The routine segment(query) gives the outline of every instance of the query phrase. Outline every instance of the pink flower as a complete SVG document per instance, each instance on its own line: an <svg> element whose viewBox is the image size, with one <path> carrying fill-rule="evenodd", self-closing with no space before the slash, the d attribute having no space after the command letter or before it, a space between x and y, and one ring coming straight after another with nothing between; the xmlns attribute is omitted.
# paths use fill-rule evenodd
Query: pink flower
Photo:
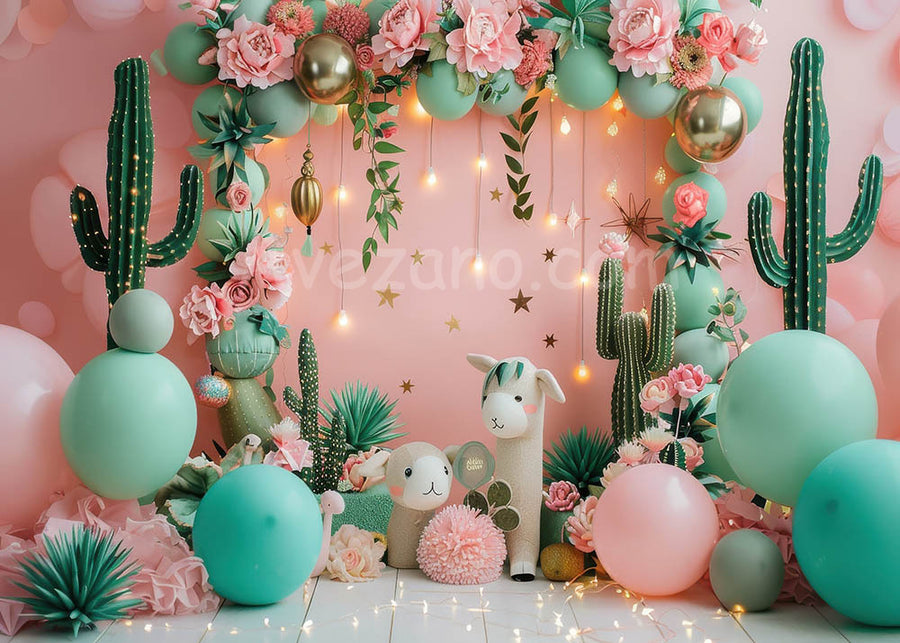
<svg viewBox="0 0 900 643"><path fill-rule="evenodd" d="M383 543L375 539L372 533L350 524L344 524L331 536L328 560L326 567L330 574L331 578L345 582L365 582L379 577L385 564L380 561L386 549Z"/></svg>
<svg viewBox="0 0 900 643"><path fill-rule="evenodd" d="M685 457L686 467L689 472L694 470L697 467L704 462L703 455L703 447L692 438L682 438L678 440L685 452Z"/></svg>
<svg viewBox="0 0 900 643"><path fill-rule="evenodd" d="M522 61L514 71L515 82L523 87L528 87L536 80L547 72L550 66L552 49L545 41L538 39L532 41L526 40L522 45Z"/></svg>
<svg viewBox="0 0 900 643"><path fill-rule="evenodd" d="M283 250L271 247L276 241L275 237L256 236L247 246L245 251L238 252L229 267L231 274L238 279L252 281L260 293L260 304L271 310L276 310L282 306L290 296L292 291L292 280L288 268L288 260Z"/></svg>
<svg viewBox="0 0 900 643"><path fill-rule="evenodd" d="M232 29L223 28L217 32L218 46L217 59L220 80L234 80L240 89L249 85L263 89L293 77L292 61L295 40L293 36L278 30L275 25L262 25L249 20L242 14L235 21Z"/></svg>
<svg viewBox="0 0 900 643"><path fill-rule="evenodd" d="M255 282L251 280L241 279L231 277L222 287L223 294L231 303L235 313L248 309L259 302L260 296L259 290Z"/></svg>
<svg viewBox="0 0 900 643"><path fill-rule="evenodd" d="M312 31L315 27L312 7L305 6L301 0L279 0L267 12L267 21L276 26L279 31L297 37L303 36Z"/></svg>
<svg viewBox="0 0 900 643"><path fill-rule="evenodd" d="M278 466L291 471L299 471L304 468L313 466L312 454L309 443L301 438L300 425L290 418L286 418L267 429L277 450L265 454L263 464Z"/></svg>
<svg viewBox="0 0 900 643"><path fill-rule="evenodd" d="M436 514L423 530L417 550L417 561L424 574L434 581L446 584L481 584L493 582L500 577L507 552L504 535L489 516L472 508L461 505L449 505Z"/></svg>
<svg viewBox="0 0 900 643"><path fill-rule="evenodd" d="M568 481L554 481L549 487L544 504L549 510L560 512L570 511L580 499L580 494L576 486L572 483Z"/></svg>
<svg viewBox="0 0 900 643"><path fill-rule="evenodd" d="M642 388L639 395L641 408L647 413L658 414L661 406L672 400L675 393L674 387L674 383L668 376L663 376L658 378L651 380Z"/></svg>
<svg viewBox="0 0 900 643"><path fill-rule="evenodd" d="M349 455L343 465L341 479L351 484L354 491L361 492L383 481L384 477L374 477L368 478L363 476L359 471L360 466L379 451L376 447L372 447L369 451Z"/></svg>
<svg viewBox="0 0 900 643"><path fill-rule="evenodd" d="M386 139L390 138L397 133L398 129L399 129L397 125L392 125L385 127L381 128L382 136Z"/></svg>
<svg viewBox="0 0 900 643"><path fill-rule="evenodd" d="M522 62L523 50L516 37L521 26L521 16L517 13L510 15L503 0L453 0L453 6L457 14L463 22L463 27L452 31L446 36L448 46L447 61L457 66L458 71L473 73L483 78L488 74L504 69L514 70Z"/></svg>
<svg viewBox="0 0 900 643"><path fill-rule="evenodd" d="M674 193L675 212L673 218L675 223L691 228L707 214L707 207L709 196L708 192L693 182L689 182L678 186Z"/></svg>
<svg viewBox="0 0 900 643"><path fill-rule="evenodd" d="M345 4L329 7L321 29L325 32L332 32L346 40L351 46L355 46L365 39L368 35L370 23L370 16L358 6L349 2Z"/></svg>
<svg viewBox="0 0 900 643"><path fill-rule="evenodd" d="M628 469L629 465L623 462L611 462L604 468L601 483L604 488L608 488L614 479L618 477Z"/></svg>
<svg viewBox="0 0 900 643"><path fill-rule="evenodd" d="M588 496L574 508L573 513L567 520L566 527L569 542L578 550L587 553L594 553L592 522L594 513L598 500L597 496Z"/></svg>
<svg viewBox="0 0 900 643"><path fill-rule="evenodd" d="M225 198L231 210L237 213L243 212L252 207L251 201L252 197L250 187L246 182L239 180L235 180L229 186L226 191Z"/></svg>
<svg viewBox="0 0 900 643"><path fill-rule="evenodd" d="M357 68L364 71L372 68L375 61L375 54L373 48L370 46L365 44L361 44L356 47L355 55L356 53L356 62Z"/></svg>
<svg viewBox="0 0 900 643"><path fill-rule="evenodd" d="M686 364L681 363L676 367L672 368L668 373L668 377L672 380L675 390L682 399L689 399L703 390L704 386L712 381L711 377L705 373L701 365Z"/></svg>
<svg viewBox="0 0 900 643"><path fill-rule="evenodd" d="M383 14L379 22L379 31L372 39L372 48L377 55L386 55L383 62L384 71L389 72L406 65L416 53L428 51L429 44L422 36L426 33L437 31L436 0L400 0Z"/></svg>
<svg viewBox="0 0 900 643"><path fill-rule="evenodd" d="M676 439L673 435L658 425L646 429L642 431L638 439L639 443L648 449L649 453L643 458L643 463L659 462L658 454Z"/></svg>
<svg viewBox="0 0 900 643"><path fill-rule="evenodd" d="M625 235L617 232L607 232L600 238L599 249L608 257L614 259L623 259L629 248L629 243Z"/></svg>
<svg viewBox="0 0 900 643"><path fill-rule="evenodd" d="M609 44L613 51L612 63L622 72L630 70L637 77L667 72L669 68L669 59L673 46L673 40L680 26L681 9L678 0L610 0L610 10L612 19L609 26Z"/></svg>
<svg viewBox="0 0 900 643"><path fill-rule="evenodd" d="M205 25L207 18L215 20L218 16L216 11L220 5L220 0L190 0L190 12L194 14L194 22L199 25Z"/></svg>
<svg viewBox="0 0 900 643"><path fill-rule="evenodd" d="M734 32L734 26L729 17L721 13L710 12L703 15L703 21L700 27L700 35L698 39L699 44L704 47L710 56L718 58L723 68L727 72L732 71L736 66L734 59L730 54Z"/></svg>
<svg viewBox="0 0 900 643"><path fill-rule="evenodd" d="M216 283L203 288L194 285L184 299L179 311L180 318L184 324L197 337L208 334L216 338L220 332L220 321L226 330L233 325L233 305Z"/></svg>
<svg viewBox="0 0 900 643"><path fill-rule="evenodd" d="M730 52L740 59L752 64L756 64L762 51L768 43L766 33L762 27L754 21L739 26L735 32L733 40L731 44Z"/></svg>
<svg viewBox="0 0 900 643"><path fill-rule="evenodd" d="M629 466L640 464L646 452L645 447L636 441L630 441L624 443L617 448L617 454L620 462Z"/></svg>
<svg viewBox="0 0 900 643"><path fill-rule="evenodd" d="M691 90L699 88L707 84L712 76L712 64L705 48L692 36L679 36L674 39L673 53L670 60L673 74L668 81L676 88L686 87Z"/></svg>

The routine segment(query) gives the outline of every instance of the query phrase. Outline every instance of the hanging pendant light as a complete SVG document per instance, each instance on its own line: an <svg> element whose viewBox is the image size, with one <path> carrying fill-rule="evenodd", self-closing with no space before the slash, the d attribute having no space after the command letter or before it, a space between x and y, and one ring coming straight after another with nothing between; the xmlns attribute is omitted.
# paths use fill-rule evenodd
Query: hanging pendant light
<svg viewBox="0 0 900 643"><path fill-rule="evenodd" d="M308 143L303 155L304 161L301 170L301 176L294 182L291 192L291 206L296 217L306 228L307 236L301 251L304 256L312 256L312 232L311 227L317 220L321 212L323 204L323 193L320 181L314 176L315 170L312 162L313 154Z"/></svg>

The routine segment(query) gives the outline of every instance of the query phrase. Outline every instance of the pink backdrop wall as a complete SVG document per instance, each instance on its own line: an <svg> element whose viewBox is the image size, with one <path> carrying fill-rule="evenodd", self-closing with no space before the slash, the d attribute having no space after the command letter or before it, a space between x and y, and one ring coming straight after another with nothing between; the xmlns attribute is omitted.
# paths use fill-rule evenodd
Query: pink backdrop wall
<svg viewBox="0 0 900 643"><path fill-rule="evenodd" d="M339 301L338 254L301 258L302 228L294 224L290 248L295 264L295 294L281 314L295 339L303 327L311 328L319 349L322 391L361 378L400 398L399 411L413 437L441 444L488 438L480 423L478 399L481 376L464 361L467 352L525 356L555 372L569 399L565 406L548 405L547 441L568 427L609 425L609 399L615 363L600 360L593 347L598 239L615 213L604 189L615 178L621 199L651 197L651 215L659 216L663 187L653 181L670 128L664 119L647 123L604 107L583 117L556 102L552 119L545 99L528 156L536 205L536 218L526 226L512 218L502 163L504 150L497 131L505 122L485 115L481 124L488 163L480 195L475 189L479 118L476 110L459 123L435 123L434 156L438 185L426 186L428 122L406 99L397 142L408 150L402 164L404 211L398 232L364 277L357 252L370 229L363 221L367 200L364 159L345 142L343 179L349 193L342 214L348 328L335 325ZM113 93L112 70L121 59L160 49L169 29L184 19L173 3L156 12L144 11L128 24L94 31L66 1L69 16L56 33L40 32L38 40L50 40L25 54L19 39L0 47L0 53L20 60L0 60L3 145L0 154L0 205L5 235L0 260L4 277L0 322L39 332L76 370L103 348L106 311L102 275L88 271L80 259L68 220L68 192L76 180L103 195L106 132ZM790 77L788 58L793 43L803 35L820 39L826 51L825 89L832 134L828 190L830 231L844 227L854 200L859 164L879 140L885 114L900 103L899 16L877 31L863 32L849 25L838 0L769 1L761 18L771 43L758 66L740 71L760 86L767 106L762 121L738 156L719 170L728 194L728 213L721 226L746 248L746 202L753 191L779 185L782 118ZM880 388L874 352L874 332L885 304L898 295L898 247L881 229L852 262L829 266L829 295L841 305L829 313L829 330L858 353ZM188 111L199 89L153 73L151 92L158 151L150 236L156 240L170 228L174 216L178 169L191 160L185 149L194 139ZM781 328L781 293L762 284L746 254L724 268L724 282L741 290L750 308L747 326L753 340ZM316 243L339 244L334 195L339 179L339 126L312 130L317 172L331 198L314 230ZM269 145L259 154L274 178L263 205L278 229L291 222L275 216L298 172L305 134ZM549 227L544 220L550 186L549 133L555 128L554 207L562 216L573 199L586 222L587 266L593 277L584 294L584 315L577 285L581 232L574 237L565 226ZM175 309L194 280L190 267L203 261L196 249L174 268L147 271L147 286L162 293ZM650 252L635 240L629 258L627 306L640 309L662 269L649 267ZM187 346L185 329L179 325L165 352L192 380L207 369L201 345ZM900 218L900 179L888 179L881 216L886 224ZM297 382L295 350L287 350L276 364L276 390ZM472 272L476 199L480 199L483 276ZM214 414L203 409L196 448L205 448L218 433ZM589 381L575 381L582 318ZM520 287L530 297L529 312L514 313L511 301ZM883 413L880 434L895 437L900 434L891 412ZM376 293L387 285L400 294L390 309ZM565 112L573 128L569 137L558 135L559 120ZM543 261L547 247L560 255L553 264ZM400 382L413 381L413 393L401 395ZM550 332L560 341L549 349L542 340ZM459 320L460 332L447 330L451 314ZM420 266L409 257L417 249L426 255ZM505 193L499 203L489 197L495 186ZM613 138L606 131L614 120L620 132ZM585 210L580 209L583 170ZM742 12L742 1L726 3ZM587 142L582 168L582 138Z"/></svg>

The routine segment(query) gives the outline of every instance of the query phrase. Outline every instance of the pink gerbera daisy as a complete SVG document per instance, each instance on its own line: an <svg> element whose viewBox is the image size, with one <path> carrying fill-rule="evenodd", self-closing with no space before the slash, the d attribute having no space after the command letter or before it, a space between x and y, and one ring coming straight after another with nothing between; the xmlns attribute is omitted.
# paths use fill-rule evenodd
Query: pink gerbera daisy
<svg viewBox="0 0 900 643"><path fill-rule="evenodd" d="M313 9L304 5L302 0L279 0L268 10L267 17L268 22L284 33L298 37L302 36L312 31L315 26L313 15Z"/></svg>
<svg viewBox="0 0 900 643"><path fill-rule="evenodd" d="M686 87L691 90L699 88L707 84L712 76L712 67L710 58L705 48L692 36L679 36L674 39L673 50L670 60L673 74L669 81L676 88Z"/></svg>

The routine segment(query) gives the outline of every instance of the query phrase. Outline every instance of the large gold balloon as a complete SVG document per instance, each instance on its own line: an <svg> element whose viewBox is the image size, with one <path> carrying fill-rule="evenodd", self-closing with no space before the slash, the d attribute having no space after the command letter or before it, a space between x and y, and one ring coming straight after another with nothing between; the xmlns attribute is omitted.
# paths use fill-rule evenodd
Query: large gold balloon
<svg viewBox="0 0 900 643"><path fill-rule="evenodd" d="M293 68L295 81L306 96L313 102L321 104L333 104L347 94L357 77L357 70L354 51L345 39L331 33L323 33L309 37L300 44L295 54Z"/></svg>
<svg viewBox="0 0 900 643"><path fill-rule="evenodd" d="M705 163L717 163L729 158L739 147L747 133L747 118L745 109L738 97L731 90L718 86L706 86L686 93L680 100L675 109L674 120L674 130L676 141L685 154L697 161Z"/></svg>
<svg viewBox="0 0 900 643"><path fill-rule="evenodd" d="M320 182L314 175L314 167L312 163L313 155L308 144L303 156L304 160L301 170L301 176L297 178L292 187L291 194L291 203L293 212L298 220L307 227L307 234L311 233L310 228L317 220L322 210L323 204L323 190Z"/></svg>

